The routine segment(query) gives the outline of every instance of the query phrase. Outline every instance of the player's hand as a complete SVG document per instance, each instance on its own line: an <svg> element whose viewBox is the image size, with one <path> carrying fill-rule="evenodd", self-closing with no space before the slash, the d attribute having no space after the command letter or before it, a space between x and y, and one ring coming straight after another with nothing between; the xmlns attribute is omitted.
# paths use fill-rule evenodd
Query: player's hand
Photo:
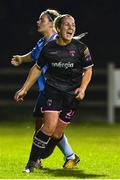
<svg viewBox="0 0 120 180"><path fill-rule="evenodd" d="M79 100L83 100L83 99L85 95L85 90L84 89L80 87L81 88L77 88L75 91L76 98L75 96L75 98Z"/></svg>
<svg viewBox="0 0 120 180"><path fill-rule="evenodd" d="M11 64L15 66L20 66L18 65L22 64L22 57L18 55L17 55L13 56L13 58L11 60Z"/></svg>
<svg viewBox="0 0 120 180"><path fill-rule="evenodd" d="M14 99L18 102L21 102L25 99L22 99L26 96L27 92L23 89L21 89L15 93Z"/></svg>

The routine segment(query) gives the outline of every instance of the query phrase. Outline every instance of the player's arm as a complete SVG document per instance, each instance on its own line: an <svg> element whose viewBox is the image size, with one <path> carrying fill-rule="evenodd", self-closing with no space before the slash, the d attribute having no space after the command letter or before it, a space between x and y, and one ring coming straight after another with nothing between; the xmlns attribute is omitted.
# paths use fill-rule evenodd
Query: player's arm
<svg viewBox="0 0 120 180"><path fill-rule="evenodd" d="M24 84L20 90L15 93L14 99L17 101L23 101L24 96L25 96L30 89L36 81L40 75L42 67L47 64L47 61L44 55L45 53L44 54L44 49L43 49L37 62L30 70L27 78Z"/></svg>
<svg viewBox="0 0 120 180"><path fill-rule="evenodd" d="M82 80L80 88L81 88L85 91L86 90L88 85L91 80L92 74L92 67L93 66L89 67L86 69L84 69L84 73L82 77Z"/></svg>
<svg viewBox="0 0 120 180"><path fill-rule="evenodd" d="M77 94L76 98L82 100L84 98L86 89L91 79L92 75L92 67L90 67L84 70L84 75L82 77L82 81L80 87L76 89L75 94Z"/></svg>
<svg viewBox="0 0 120 180"><path fill-rule="evenodd" d="M29 53L28 53L24 55L14 55L12 59L11 60L11 64L15 66L18 66L23 63L30 62L32 61L32 56L30 51Z"/></svg>
<svg viewBox="0 0 120 180"><path fill-rule="evenodd" d="M30 70L27 78L24 84L20 90L15 93L14 99L17 101L23 101L23 99L27 93L34 84L40 75L41 71L41 70L37 65L36 63Z"/></svg>
<svg viewBox="0 0 120 180"><path fill-rule="evenodd" d="M77 99L82 100L84 98L85 94L85 92L90 81L92 76L92 68L93 64L90 53L88 48L87 47L84 51L82 60L83 62L82 61L83 69L83 73L84 71L82 78L81 84L79 88L77 88L75 92L76 96Z"/></svg>

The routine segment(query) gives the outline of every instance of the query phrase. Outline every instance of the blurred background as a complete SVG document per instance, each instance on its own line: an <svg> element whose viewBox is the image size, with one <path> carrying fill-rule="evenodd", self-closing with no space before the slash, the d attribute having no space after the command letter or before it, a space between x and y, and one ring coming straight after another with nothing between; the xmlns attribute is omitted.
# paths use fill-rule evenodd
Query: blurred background
<svg viewBox="0 0 120 180"><path fill-rule="evenodd" d="M32 112L34 105L38 92L37 86L36 84L28 94L23 103L19 104L13 101L13 97L15 93L21 86L24 82L27 76L28 71L33 64L25 64L18 67L14 67L9 63L13 55L18 54L22 55L32 50L32 49L41 36L37 31L36 22L38 19L41 12L48 8L54 9L58 10L61 14L68 13L75 17L76 23L76 35L84 32L88 32L88 35L81 40L86 43L89 48L95 65L93 71L93 77L89 87L87 91L85 100L79 104L79 114L76 118L80 121L107 121L108 89L108 64L112 62L114 63L116 67L120 67L120 44L120 34L119 36L120 29L120 25L119 21L120 17L120 2L117 0L116 1L110 0L75 0L77 1L69 0L44 0L46 1L38 0L1 0L0 3L0 72L0 121L5 120L9 120L26 117L32 117ZM116 122L120 120L119 117L119 109L116 109Z"/></svg>

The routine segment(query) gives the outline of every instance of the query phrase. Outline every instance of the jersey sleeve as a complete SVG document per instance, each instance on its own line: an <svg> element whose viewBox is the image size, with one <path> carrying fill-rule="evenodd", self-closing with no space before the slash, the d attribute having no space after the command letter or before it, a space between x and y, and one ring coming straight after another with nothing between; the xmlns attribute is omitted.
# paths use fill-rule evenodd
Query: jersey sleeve
<svg viewBox="0 0 120 180"><path fill-rule="evenodd" d="M35 47L32 49L31 54L32 60L35 62L37 62L38 59L41 51L43 47L43 38L41 38L37 43Z"/></svg>
<svg viewBox="0 0 120 180"><path fill-rule="evenodd" d="M36 55L37 53L38 52L36 47L34 47L31 52L31 56L33 61L37 62L37 58L38 59Z"/></svg>
<svg viewBox="0 0 120 180"><path fill-rule="evenodd" d="M45 49L47 48L44 47L41 52L37 62L36 61L36 66L37 64L38 68L42 69L44 66L48 64L48 61L46 56L46 52Z"/></svg>
<svg viewBox="0 0 120 180"><path fill-rule="evenodd" d="M88 47L85 46L84 49L82 57L82 68L85 69L86 69L94 65L92 60L91 55L89 51Z"/></svg>

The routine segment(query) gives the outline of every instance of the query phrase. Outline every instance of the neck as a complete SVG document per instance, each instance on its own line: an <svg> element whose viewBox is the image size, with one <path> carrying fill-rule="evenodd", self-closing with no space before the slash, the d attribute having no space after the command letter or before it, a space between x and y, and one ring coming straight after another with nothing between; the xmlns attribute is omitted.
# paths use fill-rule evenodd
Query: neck
<svg viewBox="0 0 120 180"><path fill-rule="evenodd" d="M56 39L56 40L59 45L64 46L68 45L71 41L72 40L66 40L59 37Z"/></svg>
<svg viewBox="0 0 120 180"><path fill-rule="evenodd" d="M51 31L46 32L43 34L46 42L50 39L49 38L56 32L53 30L49 30Z"/></svg>

